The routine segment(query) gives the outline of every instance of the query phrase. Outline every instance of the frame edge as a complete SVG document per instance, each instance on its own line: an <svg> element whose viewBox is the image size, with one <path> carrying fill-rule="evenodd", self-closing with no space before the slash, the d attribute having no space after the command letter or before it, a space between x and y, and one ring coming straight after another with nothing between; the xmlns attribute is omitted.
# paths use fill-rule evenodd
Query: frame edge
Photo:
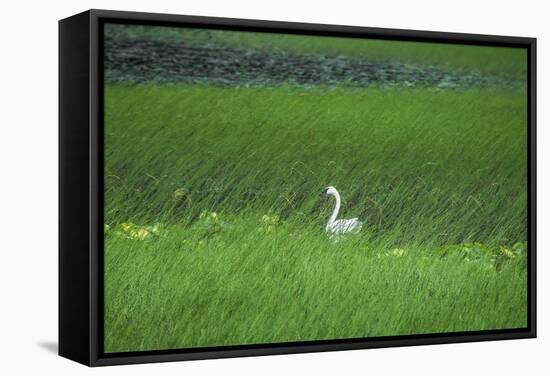
<svg viewBox="0 0 550 376"><path fill-rule="evenodd" d="M59 277L58 327L59 355L86 365L90 364L90 336L89 313L92 304L89 292L90 283L89 238L87 228L90 222L88 205L89 183L88 171L89 167L88 145L89 139L89 63L89 10L59 21L58 25L59 51L59 79L58 83L59 125L59 245L58 253Z"/></svg>

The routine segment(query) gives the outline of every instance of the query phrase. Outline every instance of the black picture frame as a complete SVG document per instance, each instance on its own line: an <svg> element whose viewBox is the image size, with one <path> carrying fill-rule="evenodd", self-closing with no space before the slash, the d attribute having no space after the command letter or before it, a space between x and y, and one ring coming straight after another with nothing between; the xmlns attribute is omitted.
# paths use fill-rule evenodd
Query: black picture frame
<svg viewBox="0 0 550 376"><path fill-rule="evenodd" d="M435 344L529 338L536 338L536 59L536 38L451 33L252 20L99 10L90 10L59 21L59 355L90 366L250 356ZM103 349L103 163L102 157L103 149L103 83L102 26L104 22L195 27L248 31L280 32L307 35L323 35L394 40L527 48L528 54L528 242L528 327L521 329L350 339L186 349L104 354Z"/></svg>

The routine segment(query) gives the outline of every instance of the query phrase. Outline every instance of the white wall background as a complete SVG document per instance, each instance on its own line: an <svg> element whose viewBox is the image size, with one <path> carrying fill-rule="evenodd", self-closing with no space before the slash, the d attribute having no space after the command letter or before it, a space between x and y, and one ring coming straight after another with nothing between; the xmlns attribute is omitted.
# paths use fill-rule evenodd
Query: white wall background
<svg viewBox="0 0 550 376"><path fill-rule="evenodd" d="M550 337L548 295L550 290L548 249L550 242L548 233L550 202L549 195L550 131L547 125L548 116L549 60L550 35L545 1L494 1L464 0L452 2L415 0L358 1L339 0L330 2L289 0L270 1L218 0L171 1L167 0L124 0L68 1L9 1L2 4L0 91L2 102L0 113L0 238L0 373L6 375L46 373L63 375L98 374L138 375L151 373L200 375L209 374L282 374L308 373L327 374L357 372L372 374L445 375L484 374L498 375L541 374L550 370ZM539 232L538 263L539 339L323 353L174 363L89 369L55 355L57 338L57 20L90 8L99 8L212 16L444 31L538 37L538 146Z"/></svg>

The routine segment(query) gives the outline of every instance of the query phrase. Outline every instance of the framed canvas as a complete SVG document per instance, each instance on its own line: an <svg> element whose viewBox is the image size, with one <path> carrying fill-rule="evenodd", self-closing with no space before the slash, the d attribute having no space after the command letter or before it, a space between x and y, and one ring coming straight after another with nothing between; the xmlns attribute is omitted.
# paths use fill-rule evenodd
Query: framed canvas
<svg viewBox="0 0 550 376"><path fill-rule="evenodd" d="M59 265L59 354L89 366L523 338L535 337L535 209L536 39L527 38L94 10L59 21L60 228Z"/></svg>

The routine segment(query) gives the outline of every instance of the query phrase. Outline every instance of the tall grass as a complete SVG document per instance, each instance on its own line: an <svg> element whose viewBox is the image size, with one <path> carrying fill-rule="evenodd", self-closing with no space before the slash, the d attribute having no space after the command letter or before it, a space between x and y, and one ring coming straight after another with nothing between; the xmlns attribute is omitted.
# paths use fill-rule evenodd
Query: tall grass
<svg viewBox="0 0 550 376"><path fill-rule="evenodd" d="M491 247L506 246L526 240L526 106L524 93L517 91L460 91L299 88L223 88L192 86L134 86L107 85L105 100L105 222L113 230L128 222L140 226L160 223L160 231L144 238L124 236L124 232L111 230L106 235L105 260L105 348L107 352L241 344L522 327L526 325L526 286L524 265L515 259L496 267L489 254L477 259L456 255L442 257L436 250L453 243L481 242ZM328 241L322 229L333 205L317 195L327 184L337 186L343 197L342 217L358 217L366 223L361 234L335 243Z"/></svg>
<svg viewBox="0 0 550 376"><path fill-rule="evenodd" d="M105 257L105 351L112 352L330 339L482 330L525 327L526 323L526 287L525 270L514 260L507 262L498 270L482 260L468 260L454 254L442 259L426 247L405 247L398 253L377 242L371 245L368 234L331 243L316 229L291 221L270 232L259 231L262 227L257 218L245 217L234 221L233 226L215 235L207 236L199 228L168 228L166 236L151 237L140 241L109 235Z"/></svg>
<svg viewBox="0 0 550 376"><path fill-rule="evenodd" d="M398 233L401 242L432 241L443 243L477 240L508 242L524 239L526 228L526 108L523 96L509 92L452 92L420 90L384 90L225 89L205 87L108 87L105 144L106 178L106 219L115 222L120 219L152 222L189 223L205 210L233 213L270 212L284 217L298 217L321 224L331 208L319 199L318 193L327 185L336 185L343 197L343 215L363 217L374 234Z"/></svg>

